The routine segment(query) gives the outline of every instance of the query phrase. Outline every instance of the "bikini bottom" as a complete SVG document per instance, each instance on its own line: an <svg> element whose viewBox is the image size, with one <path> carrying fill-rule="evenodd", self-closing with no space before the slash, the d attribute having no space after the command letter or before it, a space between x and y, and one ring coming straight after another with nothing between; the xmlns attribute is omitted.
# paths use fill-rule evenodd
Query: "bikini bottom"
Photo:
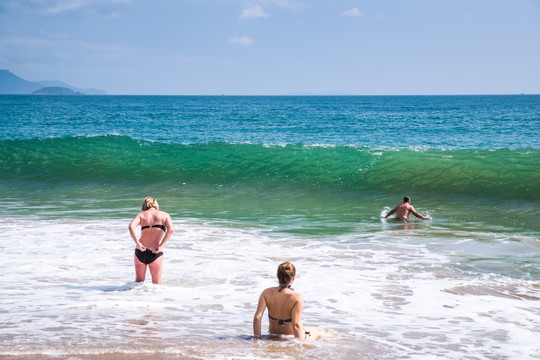
<svg viewBox="0 0 540 360"><path fill-rule="evenodd" d="M143 263L147 265L150 264L163 255L163 252L155 253L148 249L147 248L144 252L138 249L135 249L135 254L138 260Z"/></svg>

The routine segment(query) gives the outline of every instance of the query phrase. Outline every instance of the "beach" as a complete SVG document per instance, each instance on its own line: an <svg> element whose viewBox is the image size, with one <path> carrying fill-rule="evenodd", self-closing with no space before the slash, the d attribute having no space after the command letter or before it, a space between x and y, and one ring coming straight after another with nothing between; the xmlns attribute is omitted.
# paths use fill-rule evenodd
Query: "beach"
<svg viewBox="0 0 540 360"><path fill-rule="evenodd" d="M540 329L540 226L537 220L540 189L540 96L382 97L58 97L0 96L1 115L7 125L0 138L2 255L0 286L0 359L8 359L404 359L540 359L538 336ZM252 338L252 320L261 290L277 285L276 268L287 259L298 268L294 289L305 296L303 324L333 331L336 336L315 342L303 342L285 337ZM126 228L146 196L155 196L162 210L170 212L176 231L165 247L163 286L134 283L133 242ZM382 217L406 195L410 195L415 209L434 220L399 223Z"/></svg>

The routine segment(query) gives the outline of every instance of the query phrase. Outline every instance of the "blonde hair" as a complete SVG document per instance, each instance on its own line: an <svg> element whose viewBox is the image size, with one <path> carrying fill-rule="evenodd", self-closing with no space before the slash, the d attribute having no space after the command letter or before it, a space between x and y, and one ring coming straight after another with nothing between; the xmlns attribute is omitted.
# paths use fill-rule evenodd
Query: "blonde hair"
<svg viewBox="0 0 540 360"><path fill-rule="evenodd" d="M280 284L285 285L290 283L295 276L296 274L296 270L294 265L288 261L285 262L279 265L277 272L277 276Z"/></svg>
<svg viewBox="0 0 540 360"><path fill-rule="evenodd" d="M159 211L159 207L158 203L156 199L151 197L147 197L143 200L142 209L141 207L142 211L150 210L148 209L153 208Z"/></svg>

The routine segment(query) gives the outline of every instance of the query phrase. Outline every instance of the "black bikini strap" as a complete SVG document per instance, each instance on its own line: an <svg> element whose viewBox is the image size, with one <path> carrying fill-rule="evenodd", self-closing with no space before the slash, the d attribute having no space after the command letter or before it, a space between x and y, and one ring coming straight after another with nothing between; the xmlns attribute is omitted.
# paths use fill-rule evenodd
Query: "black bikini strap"
<svg viewBox="0 0 540 360"><path fill-rule="evenodd" d="M284 286L279 286L279 288L278 292L280 292L285 289L291 289L289 290L294 291L294 289L289 285L282 285Z"/></svg>
<svg viewBox="0 0 540 360"><path fill-rule="evenodd" d="M141 227L141 231L148 228L159 228L163 230L164 231L166 231L166 227L163 225L146 225L148 226L143 226Z"/></svg>
<svg viewBox="0 0 540 360"><path fill-rule="evenodd" d="M292 318L288 319L281 319L275 318L268 314L269 319L276 321L277 321L280 326L284 326L286 322L292 322Z"/></svg>

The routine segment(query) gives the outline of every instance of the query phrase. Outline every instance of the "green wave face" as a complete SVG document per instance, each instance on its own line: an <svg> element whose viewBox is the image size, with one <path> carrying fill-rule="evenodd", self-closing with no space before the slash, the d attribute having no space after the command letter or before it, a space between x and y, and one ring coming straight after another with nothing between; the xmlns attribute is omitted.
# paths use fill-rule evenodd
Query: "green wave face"
<svg viewBox="0 0 540 360"><path fill-rule="evenodd" d="M185 145L142 141L123 136L98 136L4 141L0 143L0 174L3 182L22 189L29 184L45 187L68 183L96 183L134 187L151 183L173 186L181 184L219 185L282 186L360 191L399 191L405 187L412 191L435 191L439 193L470 194L537 200L540 193L539 150L533 149L459 149L455 150L379 148L347 146L308 146L300 144L278 145L214 143Z"/></svg>

